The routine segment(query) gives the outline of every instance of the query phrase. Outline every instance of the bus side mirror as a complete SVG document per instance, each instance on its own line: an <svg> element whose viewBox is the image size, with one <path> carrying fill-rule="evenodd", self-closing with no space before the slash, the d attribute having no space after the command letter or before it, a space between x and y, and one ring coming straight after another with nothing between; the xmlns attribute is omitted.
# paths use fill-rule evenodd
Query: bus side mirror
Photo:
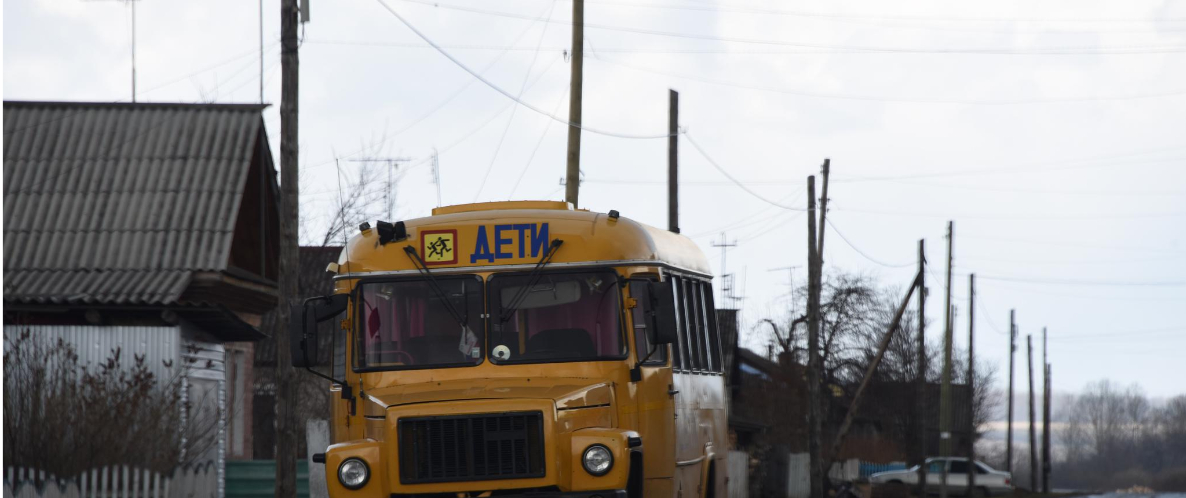
<svg viewBox="0 0 1186 498"><path fill-rule="evenodd" d="M654 345L662 345L675 343L677 335L675 305L674 292L670 283L650 282L648 286L648 292L651 303L650 310L650 326L647 331L649 342Z"/></svg>
<svg viewBox="0 0 1186 498"><path fill-rule="evenodd" d="M347 308L348 294L335 294L333 295L306 299L301 305L292 306L290 310L289 332L290 338L290 348L293 366L297 368L309 368L315 365L317 361L319 340L317 327L319 323L326 321L342 313Z"/></svg>

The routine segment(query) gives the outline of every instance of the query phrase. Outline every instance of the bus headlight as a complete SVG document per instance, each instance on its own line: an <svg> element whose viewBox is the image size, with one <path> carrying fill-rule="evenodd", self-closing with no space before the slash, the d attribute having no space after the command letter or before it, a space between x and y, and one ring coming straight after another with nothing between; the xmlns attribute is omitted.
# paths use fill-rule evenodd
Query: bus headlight
<svg viewBox="0 0 1186 498"><path fill-rule="evenodd" d="M606 447L599 444L594 444L585 449L582 458L582 463L585 470L590 474L594 476L602 476L608 473L611 469L613 465L613 453Z"/></svg>
<svg viewBox="0 0 1186 498"><path fill-rule="evenodd" d="M338 470L338 477L341 484L348 489L355 490L362 488L369 481L369 468L363 460L356 458L351 458L344 461L340 466Z"/></svg>

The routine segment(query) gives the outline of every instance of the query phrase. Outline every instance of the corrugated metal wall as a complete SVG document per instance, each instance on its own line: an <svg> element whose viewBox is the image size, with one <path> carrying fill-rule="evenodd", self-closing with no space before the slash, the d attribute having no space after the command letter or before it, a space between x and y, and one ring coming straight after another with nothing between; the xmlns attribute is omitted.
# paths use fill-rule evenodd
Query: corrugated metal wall
<svg viewBox="0 0 1186 498"><path fill-rule="evenodd" d="M222 497L225 483L226 418L227 414L226 354L223 344L201 329L184 322L182 326L98 326L4 325L5 347L8 348L8 338L27 330L32 333L32 337L52 343L61 339L74 346L81 365L95 365L108 359L115 348L121 348L120 367L132 367L135 355L144 355L147 366L158 379L168 382L181 375L188 366L188 375L181 378L184 396L194 404L190 413L182 413L181 426L186 424L185 418L201 413L213 413L217 418L217 442L207 453L200 455L183 455L183 460L215 463L217 479L217 497Z"/></svg>
<svg viewBox="0 0 1186 498"><path fill-rule="evenodd" d="M120 366L130 368L136 355L144 355L149 369L157 378L167 382L180 372L179 344L181 339L179 327L161 326L131 326L21 325L4 325L4 334L6 339L26 330L31 331L33 337L54 343L60 338L76 348L80 363L86 365L96 365L108 359L115 348L121 348Z"/></svg>

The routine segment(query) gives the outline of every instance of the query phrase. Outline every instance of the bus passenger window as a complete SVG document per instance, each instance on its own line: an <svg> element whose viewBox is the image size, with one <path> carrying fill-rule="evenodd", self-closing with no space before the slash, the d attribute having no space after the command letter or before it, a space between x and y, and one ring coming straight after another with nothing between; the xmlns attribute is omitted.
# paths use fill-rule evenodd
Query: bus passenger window
<svg viewBox="0 0 1186 498"><path fill-rule="evenodd" d="M683 320L683 342L688 345L684 350L688 351L687 362L688 370L699 372L702 368L700 361L700 352L704 343L697 344L696 335L696 316L695 299L691 290L691 282L687 279L680 279L680 286L682 291L680 295L680 316Z"/></svg>
<svg viewBox="0 0 1186 498"><path fill-rule="evenodd" d="M723 371L723 364L721 356L721 349L722 347L716 314L715 304L713 300L713 294L711 284L704 283L702 289L702 295L708 315L708 337L710 349L710 357L713 367L713 371L719 373Z"/></svg>
<svg viewBox="0 0 1186 498"><path fill-rule="evenodd" d="M647 331L653 326L648 315L652 311L647 280L631 280L629 284L630 296L636 301L636 307L631 311L634 327L636 351L638 361L647 356L655 346L650 345L647 336ZM667 351L667 345L659 345L646 362L645 365L666 365Z"/></svg>
<svg viewBox="0 0 1186 498"><path fill-rule="evenodd" d="M699 359L702 371L707 372L712 372L712 367L708 357L707 330L706 312L701 293L702 283L698 281L691 281L690 296L693 305L696 336L695 337L699 352Z"/></svg>
<svg viewBox="0 0 1186 498"><path fill-rule="evenodd" d="M674 302L670 303L675 309L675 313L677 325L677 341L671 345L674 357L673 362L673 368L677 371L687 371L691 368L688 363L688 356L686 350L686 342L683 336L684 320L682 315L681 298L682 293L680 283L680 279L676 277L668 277L669 285L673 286L673 290Z"/></svg>

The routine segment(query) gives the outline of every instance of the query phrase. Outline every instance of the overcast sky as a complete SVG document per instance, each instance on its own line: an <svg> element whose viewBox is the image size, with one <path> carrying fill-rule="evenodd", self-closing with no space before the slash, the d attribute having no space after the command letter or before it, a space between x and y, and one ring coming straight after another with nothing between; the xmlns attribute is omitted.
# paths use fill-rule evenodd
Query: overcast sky
<svg viewBox="0 0 1186 498"><path fill-rule="evenodd" d="M945 222L955 220L957 346L966 347L968 272L978 273L977 352L1006 371L1009 309L1016 309L1022 337L1048 327L1055 389L1072 392L1101 377L1142 385L1153 397L1186 393L1186 65L1186 1L900 2L758 2L751 0L587 0L584 124L612 134L653 136L667 133L667 89L680 91L682 227L719 267L721 253L710 245L722 230L739 245L728 252L728 271L737 273L750 346L762 350L765 340L753 322L786 309L787 272L770 269L795 265L796 286L804 280L806 218L781 206L804 207L804 179L831 157L833 178L825 256L827 267L865 273L904 289L914 272L918 238L927 239L930 320L941 323ZM376 0L314 0L301 49L300 114L303 214L316 231L337 193L336 155L347 178L357 175L359 157L411 157L399 170L396 218L425 216L437 203L429 158L437 148L444 204L509 199L563 199L565 127L536 111L567 117L571 2L559 0L382 0L468 67L536 109L516 105L431 48ZM120 1L12 0L4 3L4 99L125 101L130 98L130 8ZM259 10L256 2L145 0L136 3L139 100L168 102L259 102ZM581 205L666 226L666 140L611 137L587 131L583 136ZM278 0L264 1L264 101L279 102ZM275 154L278 149L278 107L264 113ZM732 183L689 143L689 137L750 191Z"/></svg>

